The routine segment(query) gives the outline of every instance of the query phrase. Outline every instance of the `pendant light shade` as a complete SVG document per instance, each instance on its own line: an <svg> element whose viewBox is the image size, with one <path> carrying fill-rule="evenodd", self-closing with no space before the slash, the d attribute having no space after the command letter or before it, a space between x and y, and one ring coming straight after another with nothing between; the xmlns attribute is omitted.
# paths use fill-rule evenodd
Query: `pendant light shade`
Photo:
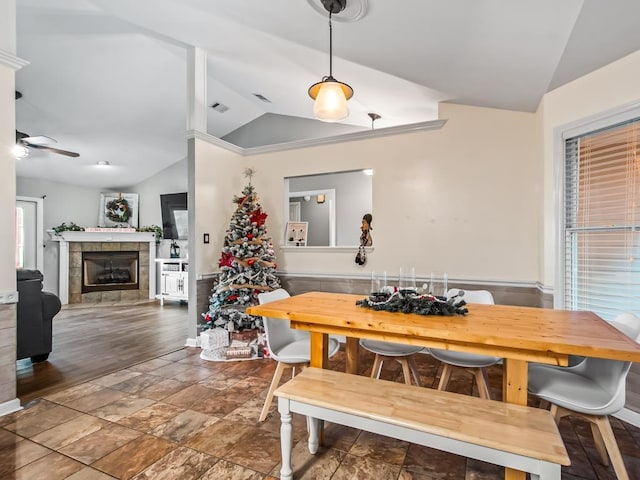
<svg viewBox="0 0 640 480"><path fill-rule="evenodd" d="M342 82L337 81L332 75L332 26L331 17L333 13L337 13L345 8L346 4L346 0L323 0L323 4L329 13L329 29L330 33L329 52L329 75L325 77L319 82L311 86L308 91L310 97L315 100L313 111L316 118L322 121L329 122L335 122L345 119L349 114L349 110L347 102L353 95L353 89L348 85Z"/></svg>
<svg viewBox="0 0 640 480"><path fill-rule="evenodd" d="M331 122L339 121L345 119L349 114L347 100L351 98L353 94L352 88L348 85L337 81L330 76L322 81L315 84L309 89L309 94L315 101L313 110L315 117L322 121Z"/></svg>

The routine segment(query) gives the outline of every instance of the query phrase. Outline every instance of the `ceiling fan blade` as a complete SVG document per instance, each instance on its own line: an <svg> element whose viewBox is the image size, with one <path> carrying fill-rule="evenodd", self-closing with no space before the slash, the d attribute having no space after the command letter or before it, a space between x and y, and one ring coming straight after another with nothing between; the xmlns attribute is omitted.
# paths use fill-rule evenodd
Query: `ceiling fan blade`
<svg viewBox="0 0 640 480"><path fill-rule="evenodd" d="M27 145L31 148L45 150L70 157L74 157L75 158L80 156L80 154L75 152L69 151L64 150L51 147L33 144L29 144Z"/></svg>
<svg viewBox="0 0 640 480"><path fill-rule="evenodd" d="M50 137L44 136L28 136L21 138L21 141L29 145L34 145L43 146L48 145L52 143L57 143L57 140Z"/></svg>

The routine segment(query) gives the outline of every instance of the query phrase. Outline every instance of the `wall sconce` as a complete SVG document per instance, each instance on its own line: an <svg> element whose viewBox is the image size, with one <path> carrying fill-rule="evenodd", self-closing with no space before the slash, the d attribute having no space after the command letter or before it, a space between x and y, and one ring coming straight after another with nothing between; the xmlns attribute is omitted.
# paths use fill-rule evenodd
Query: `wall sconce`
<svg viewBox="0 0 640 480"><path fill-rule="evenodd" d="M318 194L317 197L317 203L319 204L323 204L325 202L326 198L325 194Z"/></svg>

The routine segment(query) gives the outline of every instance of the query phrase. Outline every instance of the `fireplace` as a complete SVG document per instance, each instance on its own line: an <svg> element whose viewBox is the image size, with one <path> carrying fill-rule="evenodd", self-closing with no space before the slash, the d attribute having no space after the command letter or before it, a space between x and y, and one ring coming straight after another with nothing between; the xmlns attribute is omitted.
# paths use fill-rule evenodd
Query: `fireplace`
<svg viewBox="0 0 640 480"><path fill-rule="evenodd" d="M156 249L155 235L151 232L119 232L125 229L106 229L107 231L67 231L59 233L49 231L51 239L59 245L58 253L59 263L59 294L62 304L136 303L153 299L156 295L155 253ZM137 267L128 273L137 280L137 287L127 287L122 290L123 284L117 285L119 289L113 290L114 286L109 284L107 292L103 287L86 293L83 288L85 268L82 254L93 253L99 254L110 253L132 253L137 254ZM98 282L94 280L86 283L98 286Z"/></svg>
<svg viewBox="0 0 640 480"><path fill-rule="evenodd" d="M137 290L139 287L139 251L108 251L86 252L82 252L82 293L99 292L119 290Z"/></svg>

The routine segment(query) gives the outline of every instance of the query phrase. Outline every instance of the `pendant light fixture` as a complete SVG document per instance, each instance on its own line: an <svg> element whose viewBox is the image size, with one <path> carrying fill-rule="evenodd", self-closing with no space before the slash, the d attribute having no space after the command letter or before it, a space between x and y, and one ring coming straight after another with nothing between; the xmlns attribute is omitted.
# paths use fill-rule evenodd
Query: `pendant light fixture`
<svg viewBox="0 0 640 480"><path fill-rule="evenodd" d="M353 89L348 85L342 82L337 81L332 75L332 14L341 12L346 7L346 0L321 0L324 7L329 13L329 31L330 35L329 48L329 75L322 78L320 82L316 83L309 88L308 92L310 97L315 100L313 111L316 118L323 121L330 122L334 122L342 120L349 115L349 110L346 102L353 96Z"/></svg>

